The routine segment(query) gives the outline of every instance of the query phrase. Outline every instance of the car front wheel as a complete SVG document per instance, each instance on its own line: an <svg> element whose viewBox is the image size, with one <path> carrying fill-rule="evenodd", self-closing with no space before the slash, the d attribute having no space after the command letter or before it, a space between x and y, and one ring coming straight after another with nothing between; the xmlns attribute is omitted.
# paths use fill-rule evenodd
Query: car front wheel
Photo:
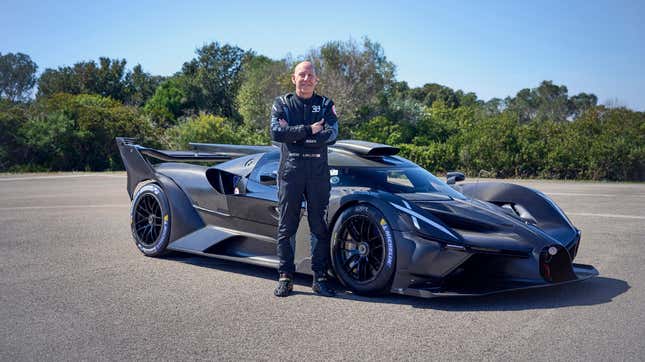
<svg viewBox="0 0 645 362"><path fill-rule="evenodd" d="M389 292L395 269L396 254L394 236L388 222L380 211L371 205L359 204L344 210L338 218L333 228L331 244L331 254L332 264L335 273L341 283L356 293L369 295Z"/></svg>

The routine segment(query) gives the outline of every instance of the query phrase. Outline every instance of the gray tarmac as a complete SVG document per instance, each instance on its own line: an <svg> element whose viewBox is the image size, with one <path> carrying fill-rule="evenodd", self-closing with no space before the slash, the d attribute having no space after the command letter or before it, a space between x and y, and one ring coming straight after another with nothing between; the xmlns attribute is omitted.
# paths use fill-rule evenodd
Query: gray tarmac
<svg viewBox="0 0 645 362"><path fill-rule="evenodd" d="M0 360L462 360L645 360L645 184L535 181L512 181L539 189L552 197L584 234L577 262L595 265L601 276L586 281L557 287L473 298L423 299L393 295L380 298L366 298L343 292L336 298L322 298L310 293L310 277L298 276L295 295L280 300L272 295L276 274L272 269L182 254L162 259L144 257L135 246L129 230L129 204L124 174L0 175Z"/></svg>

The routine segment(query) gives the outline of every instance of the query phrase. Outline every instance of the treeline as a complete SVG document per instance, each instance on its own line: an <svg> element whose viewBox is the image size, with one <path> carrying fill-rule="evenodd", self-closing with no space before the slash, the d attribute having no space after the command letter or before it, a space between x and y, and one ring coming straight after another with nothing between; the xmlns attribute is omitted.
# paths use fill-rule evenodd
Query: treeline
<svg viewBox="0 0 645 362"><path fill-rule="evenodd" d="M403 155L433 172L460 170L475 176L613 180L645 180L645 113L624 108L599 105L596 95L584 93L569 96L566 86L544 81L536 87L520 90L513 98L482 100L475 94L433 83L414 88L395 78L395 65L387 59L380 44L365 38L361 41L330 41L302 57L314 61L320 81L316 91L334 98L341 122L341 137L398 145ZM194 58L184 63L180 71L169 77L155 76L145 72L139 64L128 70L126 60L102 58L55 69L46 69L37 77L37 66L26 54L0 54L0 171L83 170L117 170L123 168L113 137L125 135L138 138L142 144L171 149L186 148L188 142L267 144L270 107L274 97L293 90L289 75L298 58L275 60L235 46L215 42L197 49Z"/></svg>

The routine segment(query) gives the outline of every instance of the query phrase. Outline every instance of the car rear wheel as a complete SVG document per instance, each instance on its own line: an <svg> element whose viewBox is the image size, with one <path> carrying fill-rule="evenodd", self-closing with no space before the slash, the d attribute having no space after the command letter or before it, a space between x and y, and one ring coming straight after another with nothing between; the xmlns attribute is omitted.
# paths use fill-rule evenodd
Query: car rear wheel
<svg viewBox="0 0 645 362"><path fill-rule="evenodd" d="M170 218L168 202L163 189L156 184L152 183L148 183L138 188L133 198L131 210L131 228L134 240L137 246L142 253L148 256L160 256L166 253L166 248L169 240L170 230Z"/></svg>
<svg viewBox="0 0 645 362"><path fill-rule="evenodd" d="M358 294L379 294L389 292L390 287L395 268L395 251L394 238L390 226L381 212L373 206L365 205L355 205L343 211L334 225L331 243L331 254L332 264L335 273L341 283Z"/></svg>

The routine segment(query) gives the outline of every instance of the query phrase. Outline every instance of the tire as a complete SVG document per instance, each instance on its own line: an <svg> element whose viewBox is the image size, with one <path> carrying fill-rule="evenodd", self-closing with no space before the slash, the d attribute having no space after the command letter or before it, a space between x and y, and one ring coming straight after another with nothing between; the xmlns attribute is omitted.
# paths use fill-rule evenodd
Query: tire
<svg viewBox="0 0 645 362"><path fill-rule="evenodd" d="M133 198L131 209L131 231L137 247L145 256L157 257L166 254L170 235L170 217L168 200L162 188L158 185L154 183L147 183L138 187Z"/></svg>
<svg viewBox="0 0 645 362"><path fill-rule="evenodd" d="M337 277L342 284L358 294L369 295L381 294L389 292L396 266L396 249L395 242L391 227L381 212L371 205L360 204L350 207L342 212L334 225L330 245L332 266Z"/></svg>

